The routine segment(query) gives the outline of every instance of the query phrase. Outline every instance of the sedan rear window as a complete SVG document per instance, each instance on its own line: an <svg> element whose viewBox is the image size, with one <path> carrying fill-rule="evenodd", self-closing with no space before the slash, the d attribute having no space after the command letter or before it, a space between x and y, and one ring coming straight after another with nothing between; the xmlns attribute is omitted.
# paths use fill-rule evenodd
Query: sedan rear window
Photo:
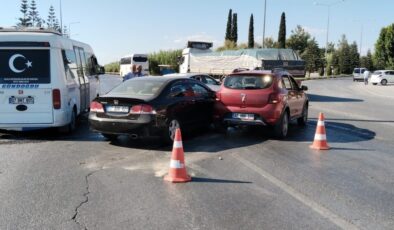
<svg viewBox="0 0 394 230"><path fill-rule="evenodd" d="M158 90L162 87L163 83L162 81L136 80L131 79L126 81L117 87L113 89L110 93L113 94L129 96L131 97L136 96L153 96L157 94L160 90Z"/></svg>
<svg viewBox="0 0 394 230"><path fill-rule="evenodd" d="M268 75L261 76L259 75L232 75L225 78L224 85L226 88L235 89L264 89L270 87L272 84L273 79L272 76Z"/></svg>

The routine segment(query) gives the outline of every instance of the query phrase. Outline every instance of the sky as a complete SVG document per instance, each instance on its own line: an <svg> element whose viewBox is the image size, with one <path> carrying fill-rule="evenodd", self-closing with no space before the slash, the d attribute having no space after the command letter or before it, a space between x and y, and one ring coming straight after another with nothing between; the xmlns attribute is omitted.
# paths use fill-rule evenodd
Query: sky
<svg viewBox="0 0 394 230"><path fill-rule="evenodd" d="M188 40L200 40L213 42L215 47L221 46L224 41L228 12L231 8L238 16L238 43L247 43L250 14L254 15L255 42L261 43L263 34L264 0L141 0L36 0L40 16L46 19L50 5L55 6L56 16L60 18L59 3L62 1L63 24L71 28L71 37L76 40L87 43L92 46L101 64L117 61L123 56L133 53L148 53L171 49L184 49ZM374 51L374 45L379 35L381 28L394 23L393 11L394 5L394 0L267 0L265 37L272 37L277 41L281 13L285 12L286 16L287 38L299 24L317 40L320 47L325 47L326 41L328 14L330 19L329 34L329 42L337 43L343 33L351 44L354 40L362 50L364 56L368 49ZM17 18L21 16L20 9L21 0L1 0L0 15L0 26L14 26L17 22Z"/></svg>

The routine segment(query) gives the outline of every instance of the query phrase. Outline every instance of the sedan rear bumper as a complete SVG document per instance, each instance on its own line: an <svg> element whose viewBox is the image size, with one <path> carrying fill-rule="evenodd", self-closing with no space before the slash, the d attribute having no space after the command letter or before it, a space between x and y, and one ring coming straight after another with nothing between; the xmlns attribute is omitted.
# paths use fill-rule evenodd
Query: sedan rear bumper
<svg viewBox="0 0 394 230"><path fill-rule="evenodd" d="M158 133L160 129L155 124L154 120L148 115L140 118L142 119L132 120L125 119L103 118L97 117L95 113L91 113L89 116L89 120L90 128L94 131L102 133L111 134L135 134L139 136L148 136L153 135Z"/></svg>

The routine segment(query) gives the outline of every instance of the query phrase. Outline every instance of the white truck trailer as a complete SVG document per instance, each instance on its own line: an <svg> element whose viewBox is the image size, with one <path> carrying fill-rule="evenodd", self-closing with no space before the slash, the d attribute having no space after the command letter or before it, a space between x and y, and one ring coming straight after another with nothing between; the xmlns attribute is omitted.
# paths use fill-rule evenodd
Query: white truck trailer
<svg viewBox="0 0 394 230"><path fill-rule="evenodd" d="M273 70L277 68L284 68L295 77L305 77L305 62L300 58L298 54L291 49L252 49L230 50L215 52L212 49L212 43L206 42L201 42L189 41L186 49L183 50L182 55L179 59L180 69L179 68L180 73L204 73L220 77L227 75L238 69L254 69Z"/></svg>

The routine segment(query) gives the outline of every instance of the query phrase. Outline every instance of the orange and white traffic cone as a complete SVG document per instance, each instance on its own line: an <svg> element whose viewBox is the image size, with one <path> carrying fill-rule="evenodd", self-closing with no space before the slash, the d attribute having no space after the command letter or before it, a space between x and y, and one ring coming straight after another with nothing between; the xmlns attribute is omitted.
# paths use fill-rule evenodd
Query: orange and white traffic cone
<svg viewBox="0 0 394 230"><path fill-rule="evenodd" d="M184 156L183 146L182 141L180 128L176 129L171 159L170 164L169 174L168 175L164 177L164 180L175 183L182 183L186 182L191 181L191 178L187 173L185 165Z"/></svg>
<svg viewBox="0 0 394 230"><path fill-rule="evenodd" d="M319 119L317 125L316 131L313 144L310 147L310 148L320 150L326 150L330 149L330 148L327 143L326 131L325 129L324 114L322 113L319 114Z"/></svg>

